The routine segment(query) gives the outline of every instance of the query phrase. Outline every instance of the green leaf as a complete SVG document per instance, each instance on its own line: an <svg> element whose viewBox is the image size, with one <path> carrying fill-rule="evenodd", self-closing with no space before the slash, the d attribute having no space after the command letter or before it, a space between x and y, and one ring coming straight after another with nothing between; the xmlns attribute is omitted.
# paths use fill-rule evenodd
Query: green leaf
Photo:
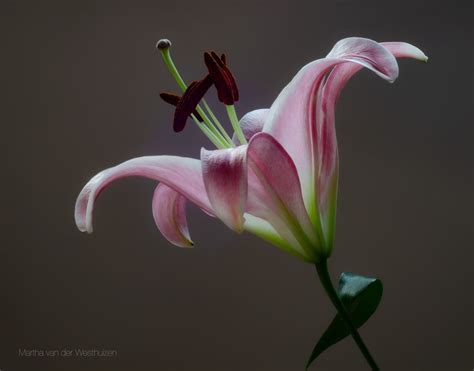
<svg viewBox="0 0 474 371"><path fill-rule="evenodd" d="M382 282L378 279L361 276L350 273L342 273L339 280L339 286L338 295L343 303L349 314L355 327L358 328L364 324L373 314L381 301L383 290ZM343 339L351 333L340 315L337 314L314 348L312 353L307 363L306 369L308 369L312 362L323 352L330 347Z"/></svg>

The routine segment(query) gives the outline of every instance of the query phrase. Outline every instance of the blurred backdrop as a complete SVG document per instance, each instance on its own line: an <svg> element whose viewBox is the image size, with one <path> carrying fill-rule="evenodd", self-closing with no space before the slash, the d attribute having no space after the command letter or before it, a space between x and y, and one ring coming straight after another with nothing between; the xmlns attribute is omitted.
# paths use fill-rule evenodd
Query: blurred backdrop
<svg viewBox="0 0 474 371"><path fill-rule="evenodd" d="M376 314L360 331L383 370L467 370L472 368L472 123L472 5L471 1L443 2L415 0L396 2L338 0L334 1L115 1L1 1L2 75L2 132L3 164L0 265L0 370L5 371L28 370L224 370L301 371L312 347L335 313L316 278L314 269L249 234L238 236L191 205L188 217L195 250L184 250L171 246L156 229L151 215L151 198L155 183L142 179L127 179L114 184L97 202L94 234L88 236L77 231L73 218L74 199L88 179L101 170L138 155L173 154L198 157L201 146L212 147L192 123L179 136L172 131L173 108L160 101L159 91L178 91L155 49L155 41L163 37L172 39L174 59L187 82L204 76L203 51L211 49L227 53L242 96L236 107L240 115L255 108L268 107L301 66L326 54L337 40L349 36L364 36L380 41L406 41L418 46L431 58L428 64L401 59L399 80L390 85L365 70L357 75L344 91L336 112L341 169L336 245L329 267L335 280L343 270L381 278L385 286L384 298ZM365 361L350 338L323 354L314 370L367 370ZM19 350L107 349L116 351L116 357L20 357Z"/></svg>

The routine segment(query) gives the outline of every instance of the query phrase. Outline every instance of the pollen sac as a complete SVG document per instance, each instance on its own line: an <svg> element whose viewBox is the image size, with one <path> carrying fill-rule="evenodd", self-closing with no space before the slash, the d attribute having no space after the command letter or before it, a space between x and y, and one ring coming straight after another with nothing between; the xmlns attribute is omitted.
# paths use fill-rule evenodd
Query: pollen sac
<svg viewBox="0 0 474 371"><path fill-rule="evenodd" d="M214 51L204 53L204 57L205 63L209 71L209 74L217 91L219 100L226 105L232 105L239 99L239 95L236 83L233 75L227 66L227 60L226 55L218 56Z"/></svg>
<svg viewBox="0 0 474 371"><path fill-rule="evenodd" d="M202 98L212 85L212 78L208 75L203 79L198 81L194 81L190 84L185 92L181 98L177 101L174 119L173 127L175 132L179 132L183 130L185 126L187 118L192 114L194 114L196 108ZM198 117L202 120L201 116Z"/></svg>
<svg viewBox="0 0 474 371"><path fill-rule="evenodd" d="M163 101L176 107L180 101L181 97L175 94L166 92L163 92L159 94ZM199 122L203 122L203 120L199 113L195 110L192 113L196 118Z"/></svg>

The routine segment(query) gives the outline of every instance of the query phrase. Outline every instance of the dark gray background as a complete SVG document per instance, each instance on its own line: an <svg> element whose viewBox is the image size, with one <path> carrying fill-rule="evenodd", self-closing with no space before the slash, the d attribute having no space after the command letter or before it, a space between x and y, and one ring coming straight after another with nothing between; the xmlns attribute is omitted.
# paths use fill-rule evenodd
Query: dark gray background
<svg viewBox="0 0 474 371"><path fill-rule="evenodd" d="M349 36L363 36L382 41L407 41L421 47L430 58L429 64L400 60L400 79L392 86L366 71L357 75L345 90L336 113L341 157L340 196L336 246L329 266L335 279L343 270L380 277L386 286L383 301L376 315L360 331L383 370L472 370L472 138L472 8L471 1L444 2L424 1L387 2L375 1L162 1L32 2L1 1L2 144L4 169L2 177L2 240L0 254L0 370L245 370L274 371L301 370L312 347L335 313L316 279L313 266L301 262L249 234L239 236L190 206L188 219L196 248L190 251L172 247L156 230L149 209L154 182L131 178L113 185L97 202L94 235L79 234L73 222L74 199L87 180L98 171L132 157L148 154L178 154L197 157L201 146L211 146L192 124L179 136L171 130L173 110L157 98L161 90L177 90L153 45L161 36L172 39L174 58L187 81L203 77L202 51L212 49L227 53L241 91L238 113L268 106L301 66L326 54L337 40ZM347 339L321 356L318 370L367 370L366 364L351 339ZM113 359L19 358L17 349L114 349L119 355Z"/></svg>

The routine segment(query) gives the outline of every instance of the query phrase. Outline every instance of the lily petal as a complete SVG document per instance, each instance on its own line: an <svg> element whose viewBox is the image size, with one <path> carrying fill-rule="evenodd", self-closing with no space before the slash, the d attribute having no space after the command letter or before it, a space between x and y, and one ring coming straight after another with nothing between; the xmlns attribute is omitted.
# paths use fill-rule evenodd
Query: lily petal
<svg viewBox="0 0 474 371"><path fill-rule="evenodd" d="M303 188L303 197L307 208L313 216L315 212L315 194L314 187L318 170L317 137L316 132L314 99L326 74L336 65L346 62L351 62L368 68L390 81L396 78L398 74L398 69L396 61L392 54L385 48L372 40L360 38L348 38L337 43L327 58L314 61L303 67L279 95L271 107L267 117L263 131L269 133L284 147L295 163Z"/></svg>
<svg viewBox="0 0 474 371"><path fill-rule="evenodd" d="M397 58L411 58L425 62L427 62L428 58L420 49L415 46L405 42L381 42L380 44L386 48Z"/></svg>
<svg viewBox="0 0 474 371"><path fill-rule="evenodd" d="M245 216L245 223L244 227L246 231L252 233L273 245L278 247L284 251L289 253L305 261L310 261L310 259L304 254L300 252L300 250L295 248L299 242L296 242L296 245L290 243L281 236L271 224L264 220L253 215L246 213Z"/></svg>
<svg viewBox="0 0 474 371"><path fill-rule="evenodd" d="M77 199L75 209L75 218L76 224L79 230L85 232L92 233L92 217L95 200L99 195L111 182L125 177L134 176L140 176L163 182L169 187L175 190L194 203L211 214L213 214L212 208L209 202L202 178L201 167L200 161L195 159L173 156L146 156L127 161L114 167L105 170L99 173L90 180L82 190Z"/></svg>
<svg viewBox="0 0 474 371"><path fill-rule="evenodd" d="M203 148L201 150L202 173L206 190L215 215L219 218L230 228L240 233L243 231L245 206L247 199L247 175L246 152L247 146L240 146L236 148L209 151Z"/></svg>
<svg viewBox="0 0 474 371"><path fill-rule="evenodd" d="M239 124L247 141L250 141L251 137L256 134L262 131L265 121L268 115L269 109L256 109L258 110L251 111L246 114L240 119ZM239 145L240 142L234 133L232 140L234 144Z"/></svg>
<svg viewBox="0 0 474 371"><path fill-rule="evenodd" d="M315 232L310 220L303 201L300 182L294 162L282 146L270 135L266 133L258 133L252 137L247 150L247 158L249 169L249 191L248 212L269 222L274 228L285 236L285 225L294 237L290 240L287 236L288 241L296 240L303 251L299 251L314 262L317 257L317 250L321 246L321 242Z"/></svg>
<svg viewBox="0 0 474 371"><path fill-rule="evenodd" d="M318 181L317 185L319 206L323 228L330 246L331 246L334 238L334 230L336 207L338 170L338 153L335 126L335 106L342 90L351 77L363 67L363 64L346 63L338 65L331 71L322 87L318 96L316 112L316 121L318 140L318 156L319 160ZM421 50L410 44L399 42L386 42L380 44L385 48L395 57L408 57L424 61L428 58Z"/></svg>
<svg viewBox="0 0 474 371"><path fill-rule="evenodd" d="M180 247L192 247L193 243L191 240L188 228L185 210L186 199L176 191L162 183L160 183L155 190L152 202L152 212L157 227L166 239L173 244Z"/></svg>
<svg viewBox="0 0 474 371"><path fill-rule="evenodd" d="M381 77L391 82L395 80L398 76L399 71L397 62L392 54L387 52L387 50L378 43L370 39L355 37L351 37L349 38L343 39L336 43L326 58L341 58L358 64L371 70Z"/></svg>

